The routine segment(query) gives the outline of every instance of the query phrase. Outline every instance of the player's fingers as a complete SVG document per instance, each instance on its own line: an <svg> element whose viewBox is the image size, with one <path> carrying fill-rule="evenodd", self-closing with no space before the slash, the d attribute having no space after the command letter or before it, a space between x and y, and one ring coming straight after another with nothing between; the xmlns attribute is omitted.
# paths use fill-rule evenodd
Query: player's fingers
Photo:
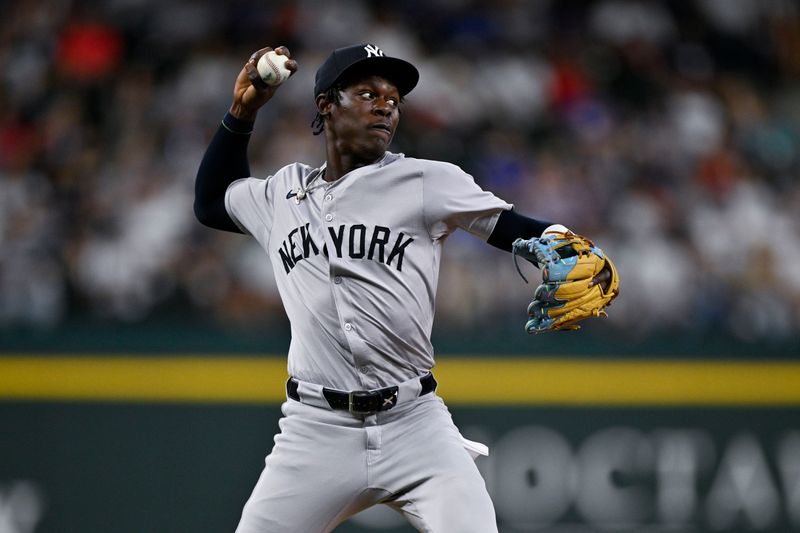
<svg viewBox="0 0 800 533"><path fill-rule="evenodd" d="M248 61L245 65L245 69L248 78L250 82L257 91L263 91L268 89L269 87L266 83L261 77L257 69L256 65L252 61Z"/></svg>
<svg viewBox="0 0 800 533"><path fill-rule="evenodd" d="M596 277L595 276L589 286L591 287L599 284L604 293L608 288L610 284L611 278L611 273L610 269L607 264Z"/></svg>
<svg viewBox="0 0 800 533"><path fill-rule="evenodd" d="M291 58L291 54L287 47L283 46L279 46L273 50L277 53L277 54L287 56L285 57L289 58L285 65L288 70L293 74L298 70L298 65L296 61Z"/></svg>
<svg viewBox="0 0 800 533"><path fill-rule="evenodd" d="M255 66L260 58L262 56L268 52L274 49L270 47L265 47L252 53L248 60L247 64L251 64L251 65Z"/></svg>

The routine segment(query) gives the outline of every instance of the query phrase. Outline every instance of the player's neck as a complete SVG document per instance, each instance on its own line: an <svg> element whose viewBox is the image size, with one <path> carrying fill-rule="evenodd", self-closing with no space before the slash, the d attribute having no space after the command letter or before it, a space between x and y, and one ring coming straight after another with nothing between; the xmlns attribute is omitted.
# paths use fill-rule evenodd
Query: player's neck
<svg viewBox="0 0 800 533"><path fill-rule="evenodd" d="M380 160L380 157L369 157L371 158L358 157L353 154L343 154L332 150L328 150L326 167L325 171L324 180L330 182L335 181L352 171L359 168L373 164Z"/></svg>

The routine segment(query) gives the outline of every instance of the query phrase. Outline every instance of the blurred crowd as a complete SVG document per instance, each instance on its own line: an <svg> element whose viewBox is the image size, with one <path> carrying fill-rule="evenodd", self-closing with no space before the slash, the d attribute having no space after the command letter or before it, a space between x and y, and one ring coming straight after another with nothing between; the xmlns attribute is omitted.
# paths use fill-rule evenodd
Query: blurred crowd
<svg viewBox="0 0 800 533"><path fill-rule="evenodd" d="M133 323L166 314L209 318L222 327L282 327L285 319L265 254L250 238L209 230L195 221L192 210L194 177L204 149L229 105L234 79L251 52L263 46L287 45L301 68L261 112L250 145L251 172L262 177L290 162L323 163L322 139L311 134L313 72L333 47L368 41L419 66L421 83L407 98L393 149L411 156L455 162L525 215L561 223L594 239L615 260L622 276L621 293L603 327L641 335L668 332L721 332L746 340L800 336L800 4L793 0L712 0L560 2L556 0L262 1L195 2L187 0L8 0L0 4L0 327L54 328L78 316ZM520 265L531 285L521 280L509 256L464 233L456 232L444 248L436 324L454 330L522 323L537 273L531 265Z"/></svg>

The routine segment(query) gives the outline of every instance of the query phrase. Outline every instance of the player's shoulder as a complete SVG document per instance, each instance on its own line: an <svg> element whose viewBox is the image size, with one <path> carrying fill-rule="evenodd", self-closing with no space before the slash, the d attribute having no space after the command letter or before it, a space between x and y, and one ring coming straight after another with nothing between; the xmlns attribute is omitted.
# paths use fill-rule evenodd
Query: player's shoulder
<svg viewBox="0 0 800 533"><path fill-rule="evenodd" d="M423 176L428 175L435 175L445 173L456 173L465 174L464 170L456 164L444 161L419 158L404 156L403 159L407 165L417 168Z"/></svg>
<svg viewBox="0 0 800 533"><path fill-rule="evenodd" d="M282 167L277 171L275 172L274 177L305 177L317 169L317 168L305 163L299 162L293 162Z"/></svg>
<svg viewBox="0 0 800 533"><path fill-rule="evenodd" d="M304 184L308 176L315 172L319 171L319 168L300 162L293 162L282 167L273 174L267 178L276 184L284 184L295 185Z"/></svg>

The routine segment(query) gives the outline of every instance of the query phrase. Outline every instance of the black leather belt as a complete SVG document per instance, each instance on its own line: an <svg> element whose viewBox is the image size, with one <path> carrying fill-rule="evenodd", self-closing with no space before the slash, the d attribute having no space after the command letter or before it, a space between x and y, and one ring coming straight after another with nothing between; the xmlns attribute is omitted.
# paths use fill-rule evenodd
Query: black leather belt
<svg viewBox="0 0 800 533"><path fill-rule="evenodd" d="M390 409L396 405L398 398L398 385L386 388L369 390L358 390L349 392L326 388L322 390L323 395L332 409L349 411L351 414L363 416ZM436 390L437 382L431 373L420 378L421 389L419 396L427 394ZM292 377L287 382L287 396L292 399L300 401L298 390L299 383Z"/></svg>

